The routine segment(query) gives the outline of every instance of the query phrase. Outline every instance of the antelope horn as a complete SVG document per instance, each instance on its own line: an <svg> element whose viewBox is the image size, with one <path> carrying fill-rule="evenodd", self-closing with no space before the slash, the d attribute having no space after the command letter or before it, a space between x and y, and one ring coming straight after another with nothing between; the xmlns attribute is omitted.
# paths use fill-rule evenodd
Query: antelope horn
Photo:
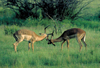
<svg viewBox="0 0 100 68"><path fill-rule="evenodd" d="M46 26L44 29L45 34L46 32L46 28L47 28L51 25Z"/></svg>
<svg viewBox="0 0 100 68"><path fill-rule="evenodd" d="M53 32L46 35L52 35L53 37L54 29Z"/></svg>
<svg viewBox="0 0 100 68"><path fill-rule="evenodd" d="M54 29L51 36L51 40L53 38L54 34Z"/></svg>
<svg viewBox="0 0 100 68"><path fill-rule="evenodd" d="M54 35L53 33L54 33L54 29L52 33L47 34L47 39L45 40L50 40L48 38L50 34L51 36L51 40Z"/></svg>
<svg viewBox="0 0 100 68"><path fill-rule="evenodd" d="M54 26L55 32L57 35L57 31L56 24Z"/></svg>
<svg viewBox="0 0 100 68"><path fill-rule="evenodd" d="M47 38L50 34L51 36L51 40L53 38L54 34L54 29L53 32L48 34L47 33Z"/></svg>

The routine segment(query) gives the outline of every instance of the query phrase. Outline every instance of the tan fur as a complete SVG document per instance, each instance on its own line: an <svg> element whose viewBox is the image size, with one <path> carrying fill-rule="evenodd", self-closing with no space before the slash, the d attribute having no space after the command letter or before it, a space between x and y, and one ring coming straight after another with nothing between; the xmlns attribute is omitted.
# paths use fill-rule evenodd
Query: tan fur
<svg viewBox="0 0 100 68"><path fill-rule="evenodd" d="M29 45L28 49L30 50L30 42L32 45L32 49L34 52L34 44L36 41L40 41L44 39L46 36L47 38L47 34L43 34L42 36L38 36L35 32L25 29L21 29L21 30L16 31L13 35L16 41L13 45L14 45L15 52L17 52L16 47L17 49L17 45L21 42L25 40L29 42Z"/></svg>

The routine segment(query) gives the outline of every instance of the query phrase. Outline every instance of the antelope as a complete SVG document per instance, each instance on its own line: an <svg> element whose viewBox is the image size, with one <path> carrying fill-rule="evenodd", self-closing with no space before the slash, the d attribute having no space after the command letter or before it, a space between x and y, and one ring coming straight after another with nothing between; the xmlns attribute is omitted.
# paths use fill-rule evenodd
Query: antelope
<svg viewBox="0 0 100 68"><path fill-rule="evenodd" d="M44 31L45 29L45 33L40 36L38 35L34 32L26 29L22 29L17 31L13 34L14 39L15 37L16 42L13 44L15 52L17 52L17 48L16 50L18 44L23 41L25 40L28 41L28 50L30 50L30 43L32 45L32 49L34 52L34 43L38 41L40 41L46 38L47 37L46 30L46 28L49 26L45 27Z"/></svg>
<svg viewBox="0 0 100 68"><path fill-rule="evenodd" d="M48 36L47 38L48 44L53 44L54 46L56 45L53 43L58 42L64 41L61 43L61 51L63 49L63 45L66 41L67 43L67 47L69 50L69 39L76 38L76 39L80 46L80 52L82 48L81 40L84 44L86 48L87 46L86 42L85 44L86 32L85 31L79 28L71 28L73 29L69 29L63 32L63 34L59 37L55 39L52 39L54 31L50 34L52 35L50 40L49 38L48 40Z"/></svg>

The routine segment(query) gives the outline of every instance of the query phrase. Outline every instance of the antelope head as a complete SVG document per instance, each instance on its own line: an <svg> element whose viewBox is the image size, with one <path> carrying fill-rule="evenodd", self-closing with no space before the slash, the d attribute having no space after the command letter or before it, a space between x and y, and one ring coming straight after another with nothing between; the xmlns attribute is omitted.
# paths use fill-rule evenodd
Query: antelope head
<svg viewBox="0 0 100 68"><path fill-rule="evenodd" d="M55 45L52 40L54 33L54 29L53 32L49 34L47 34L47 36L46 40L48 41L48 44L53 44L55 47ZM51 39L47 38L49 37L49 35L51 35Z"/></svg>

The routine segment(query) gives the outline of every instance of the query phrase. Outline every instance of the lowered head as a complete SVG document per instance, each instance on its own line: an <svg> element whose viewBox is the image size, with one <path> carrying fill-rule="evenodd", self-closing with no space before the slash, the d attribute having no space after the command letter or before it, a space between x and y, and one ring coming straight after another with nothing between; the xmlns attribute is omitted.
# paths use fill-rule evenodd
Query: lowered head
<svg viewBox="0 0 100 68"><path fill-rule="evenodd" d="M53 40L48 40L48 44L53 44L55 47L55 44L51 41Z"/></svg>

